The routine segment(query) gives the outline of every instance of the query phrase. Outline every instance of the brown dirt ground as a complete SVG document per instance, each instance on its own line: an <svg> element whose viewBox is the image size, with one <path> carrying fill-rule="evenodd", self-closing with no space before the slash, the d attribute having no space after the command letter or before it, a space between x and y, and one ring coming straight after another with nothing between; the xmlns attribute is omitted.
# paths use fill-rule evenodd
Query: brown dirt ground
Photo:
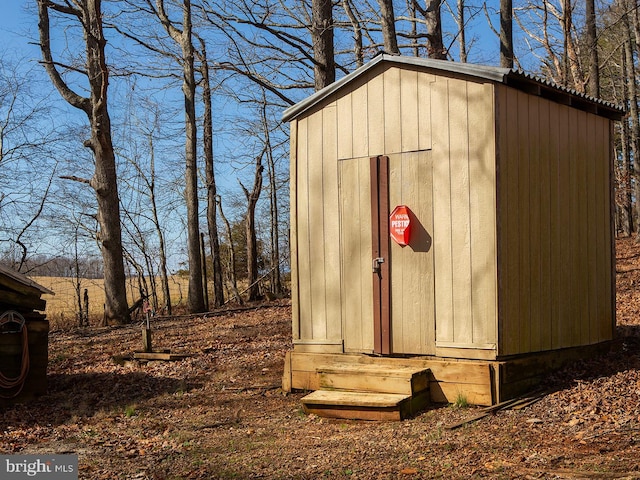
<svg viewBox="0 0 640 480"><path fill-rule="evenodd" d="M477 478L640 479L640 245L626 238L617 243L618 322L623 348L616 353L572 364L548 380L553 392L536 403L520 410L505 410L452 431L443 426L474 416L476 409L438 406L404 422L367 422L324 419L303 414L300 405L301 392L285 395L280 388L284 354L290 347L290 307L283 304L206 318L166 318L154 320L154 346L195 354L182 361L115 364L112 355L132 352L141 346L140 325L55 331L50 334L49 393L36 401L4 410L0 423L0 453L78 453L81 479L186 479L251 478L288 479L347 478L352 479Z"/></svg>

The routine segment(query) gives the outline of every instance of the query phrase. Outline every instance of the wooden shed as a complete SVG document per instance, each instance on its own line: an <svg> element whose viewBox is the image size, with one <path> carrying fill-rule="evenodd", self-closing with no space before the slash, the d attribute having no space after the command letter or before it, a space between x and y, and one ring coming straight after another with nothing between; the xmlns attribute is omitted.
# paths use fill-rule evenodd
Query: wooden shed
<svg viewBox="0 0 640 480"><path fill-rule="evenodd" d="M491 405L530 390L544 374L568 360L609 347L615 330L615 260L612 232L613 122L624 113L618 106L560 88L522 72L500 68L382 54L345 77L283 112L291 130L291 242L293 351L286 355L283 388L318 390L303 402L308 411L337 416L358 416L349 403L358 398L373 412L363 418L386 418L380 394L402 395L400 418L423 406L423 400L453 402L462 397L472 404ZM402 393L390 385L397 381L405 387Z"/></svg>
<svg viewBox="0 0 640 480"><path fill-rule="evenodd" d="M46 302L41 296L54 293L22 274L0 265L0 407L16 403L24 402L46 393L47 389L48 342L49 324L44 313Z"/></svg>

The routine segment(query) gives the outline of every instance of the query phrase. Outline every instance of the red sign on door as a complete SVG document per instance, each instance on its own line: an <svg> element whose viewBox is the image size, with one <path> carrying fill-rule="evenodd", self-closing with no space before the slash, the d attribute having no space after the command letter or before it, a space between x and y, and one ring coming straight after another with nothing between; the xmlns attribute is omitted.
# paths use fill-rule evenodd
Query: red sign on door
<svg viewBox="0 0 640 480"><path fill-rule="evenodd" d="M408 207L401 204L394 209L390 216L389 225L391 238L398 244L402 246L408 245L410 241L411 226L410 211Z"/></svg>

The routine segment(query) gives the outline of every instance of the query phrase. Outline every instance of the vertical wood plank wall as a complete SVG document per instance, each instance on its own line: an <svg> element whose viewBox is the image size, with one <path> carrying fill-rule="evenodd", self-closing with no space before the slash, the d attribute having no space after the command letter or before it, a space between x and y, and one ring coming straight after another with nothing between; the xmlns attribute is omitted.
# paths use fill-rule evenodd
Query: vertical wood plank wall
<svg viewBox="0 0 640 480"><path fill-rule="evenodd" d="M496 241L495 144L493 86L489 83L478 83L438 75L432 88L433 162L434 253L435 275L436 351L439 356L464 356L488 358L495 356L497 337L497 276ZM485 350L487 354L478 354L479 350Z"/></svg>
<svg viewBox="0 0 640 480"><path fill-rule="evenodd" d="M345 351L374 351L373 293L372 262L371 195L369 178L370 174L370 157L355 159L338 162L340 187L340 235L330 240L340 246L341 293L341 325L343 329L344 347Z"/></svg>
<svg viewBox="0 0 640 480"><path fill-rule="evenodd" d="M476 83L453 77L437 76L413 69L381 66L372 70L297 119L291 134L297 133L292 169L292 233L297 234L292 269L299 279L297 294L293 290L294 318L294 338L299 344L336 345L343 338L346 351L372 351L371 288L370 242L369 211L365 203L369 190L369 173L366 167L369 157L430 150L433 187L431 197L424 198L424 189L417 194L433 216L432 247L433 263L430 280L434 293L425 308L430 312L417 321L437 322L425 333L429 351L435 346L445 354L450 349L494 349L497 341L497 283L494 100L492 83ZM398 348L416 349L414 333L407 322L403 338L393 338ZM344 244L345 235L361 235L361 245Z"/></svg>
<svg viewBox="0 0 640 480"><path fill-rule="evenodd" d="M610 143L609 120L598 116L503 86L498 86L496 99L498 124L498 204L500 336L499 355L508 355L592 344L612 339L612 270L609 182Z"/></svg>
<svg viewBox="0 0 640 480"><path fill-rule="evenodd" d="M419 151L390 156L390 178L389 201L392 209L398 205L407 205L413 213L410 244L403 247L390 241L392 352L435 355L434 263L433 247L432 168L431 151Z"/></svg>
<svg viewBox="0 0 640 480"><path fill-rule="evenodd" d="M614 308L610 214L610 183L611 125L607 119L499 84L470 81L452 74L435 75L409 67L399 68L380 64L291 122L291 227L293 326L293 341L307 351L373 351L369 157L388 154L392 165L392 182L404 182L406 177L418 182L399 194L391 192L390 204L419 202L421 220L426 218L425 229L432 241L430 259L411 265L430 278L420 278L434 294L422 303L396 309L393 350L469 358L489 358L599 343L613 338ZM414 252L394 246L392 251L404 276ZM398 277L403 290L411 290L411 279ZM394 285L392 303L405 302ZM416 335L420 321L432 324ZM420 169L427 158L429 173Z"/></svg>

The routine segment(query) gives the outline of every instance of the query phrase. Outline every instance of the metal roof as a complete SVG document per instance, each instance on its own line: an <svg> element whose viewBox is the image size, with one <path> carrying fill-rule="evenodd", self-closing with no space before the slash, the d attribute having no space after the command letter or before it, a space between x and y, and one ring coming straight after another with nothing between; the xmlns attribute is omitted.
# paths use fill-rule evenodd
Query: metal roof
<svg viewBox="0 0 640 480"><path fill-rule="evenodd" d="M462 75L503 84L567 105L615 120L620 120L625 112L624 108L608 102L581 94L576 91L556 85L552 82L526 73L520 70L440 60L384 54L376 56L370 61L349 74L284 111L282 117L282 121L289 121L310 109L335 92L364 74L379 64L386 63L401 66L405 65L424 69L434 73L443 72Z"/></svg>
<svg viewBox="0 0 640 480"><path fill-rule="evenodd" d="M0 265L0 275L6 276L14 281L19 283L23 285L37 290L43 294L54 294L54 292L30 279L30 278L23 274L2 265Z"/></svg>

